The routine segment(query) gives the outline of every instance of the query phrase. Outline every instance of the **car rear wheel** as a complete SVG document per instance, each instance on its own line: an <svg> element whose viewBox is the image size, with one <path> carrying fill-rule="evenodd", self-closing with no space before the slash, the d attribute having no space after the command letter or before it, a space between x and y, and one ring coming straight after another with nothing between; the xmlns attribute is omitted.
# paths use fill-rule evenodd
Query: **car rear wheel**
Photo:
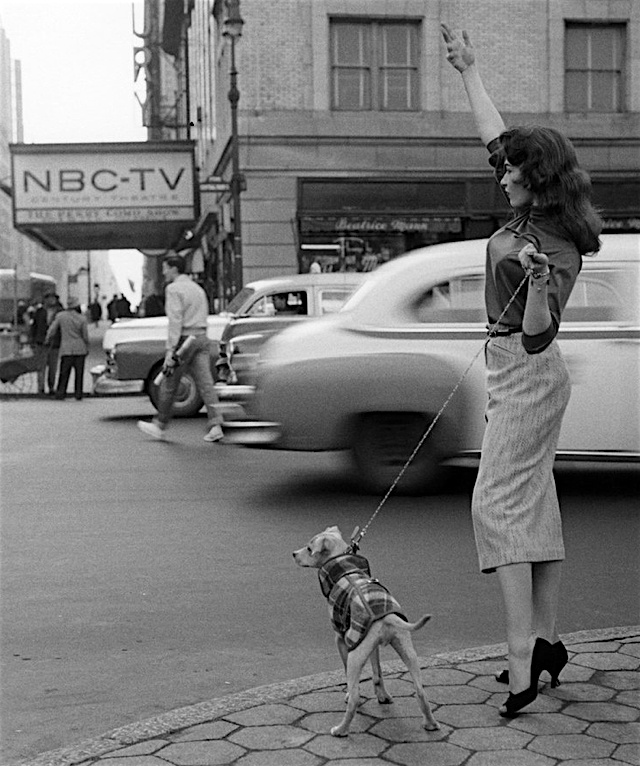
<svg viewBox="0 0 640 766"><path fill-rule="evenodd" d="M193 376L188 372L184 372L182 375L177 395L173 405L173 411L174 417L193 417L202 409L203 402L199 394ZM155 378L160 371L162 365L158 365L151 371L147 386L147 392L151 402L156 409L159 409L159 388L154 382Z"/></svg>
<svg viewBox="0 0 640 766"><path fill-rule="evenodd" d="M432 421L432 416L420 413L379 412L363 414L359 419L355 429L352 453L360 480L366 490L376 494L384 494L394 482ZM411 462L394 491L403 494L422 494L435 491L441 487L446 477L446 470L439 464L443 457L436 426Z"/></svg>

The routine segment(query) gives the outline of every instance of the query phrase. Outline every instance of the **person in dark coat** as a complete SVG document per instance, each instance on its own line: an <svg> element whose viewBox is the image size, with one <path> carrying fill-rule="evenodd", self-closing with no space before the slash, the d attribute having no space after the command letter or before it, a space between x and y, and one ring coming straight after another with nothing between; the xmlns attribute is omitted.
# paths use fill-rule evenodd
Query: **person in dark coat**
<svg viewBox="0 0 640 766"><path fill-rule="evenodd" d="M42 303L38 304L33 315L30 330L30 342L34 355L40 357L41 365L37 373L38 391L41 395L45 393L45 377L47 383L48 395L53 396L55 392L56 376L58 364L60 338L58 333L46 343L47 332L57 315L63 308L59 300L59 296L53 293L47 293L44 297Z"/></svg>
<svg viewBox="0 0 640 766"><path fill-rule="evenodd" d="M130 302L127 299L122 293L116 301L116 314L118 318L129 318L133 317L133 314Z"/></svg>
<svg viewBox="0 0 640 766"><path fill-rule="evenodd" d="M165 316L163 295L151 294L144 300L143 309L143 315L146 317Z"/></svg>
<svg viewBox="0 0 640 766"><path fill-rule="evenodd" d="M88 306L88 310L90 318L92 323L98 326L99 322L102 318L102 308L98 300L96 299Z"/></svg>
<svg viewBox="0 0 640 766"><path fill-rule="evenodd" d="M107 305L108 318L111 322L115 322L118 317L117 304L118 297L115 293L112 298Z"/></svg>

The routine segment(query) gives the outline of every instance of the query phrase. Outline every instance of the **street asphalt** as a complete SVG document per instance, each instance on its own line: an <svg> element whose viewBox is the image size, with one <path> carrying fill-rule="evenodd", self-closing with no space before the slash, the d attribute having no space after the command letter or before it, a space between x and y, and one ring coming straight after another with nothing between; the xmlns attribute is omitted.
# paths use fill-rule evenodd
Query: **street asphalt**
<svg viewBox="0 0 640 766"><path fill-rule="evenodd" d="M383 663L388 689L396 700L393 705L379 705L365 676L361 686L364 699L347 738L335 738L327 732L340 719L344 704L343 671L316 674L215 699L121 727L92 739L21 762L22 766L70 766L76 764L110 766L208 766L223 764L238 766L367 766L390 764L405 766L599 766L640 765L640 625L580 632L562 636L571 658L561 675L561 685L552 690L544 673L539 696L518 718L507 720L497 714L508 690L495 680L495 672L504 667L506 646L502 644L421 658L422 678L441 731L431 732L421 729L421 719L408 674L400 660Z"/></svg>

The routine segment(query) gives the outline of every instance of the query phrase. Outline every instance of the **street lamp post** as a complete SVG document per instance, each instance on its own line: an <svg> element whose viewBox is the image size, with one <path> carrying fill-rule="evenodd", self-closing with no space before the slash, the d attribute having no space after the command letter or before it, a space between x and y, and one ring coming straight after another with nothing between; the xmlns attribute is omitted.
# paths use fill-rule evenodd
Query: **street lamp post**
<svg viewBox="0 0 640 766"><path fill-rule="evenodd" d="M226 0L227 15L224 22L223 35L230 40L230 88L228 94L231 110L231 158L232 164L231 191L233 202L233 234L234 246L233 273L234 285L236 292L240 290L243 284L242 235L241 224L241 203L240 196L243 189L243 178L240 172L239 161L239 145L237 107L240 95L237 85L237 75L235 50L236 42L242 34L243 19L240 15L240 0Z"/></svg>

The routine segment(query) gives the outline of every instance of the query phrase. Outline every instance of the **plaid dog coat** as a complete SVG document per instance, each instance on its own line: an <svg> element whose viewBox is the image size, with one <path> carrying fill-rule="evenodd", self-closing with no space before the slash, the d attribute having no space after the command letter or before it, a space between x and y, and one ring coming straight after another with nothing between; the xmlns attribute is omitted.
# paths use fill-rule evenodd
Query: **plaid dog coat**
<svg viewBox="0 0 640 766"><path fill-rule="evenodd" d="M334 629L342 636L349 652L361 643L373 623L389 614L396 614L406 620L399 604L378 580L371 578L369 564L366 558L353 554L343 554L328 561L317 571L323 595L328 599L330 616Z"/></svg>

